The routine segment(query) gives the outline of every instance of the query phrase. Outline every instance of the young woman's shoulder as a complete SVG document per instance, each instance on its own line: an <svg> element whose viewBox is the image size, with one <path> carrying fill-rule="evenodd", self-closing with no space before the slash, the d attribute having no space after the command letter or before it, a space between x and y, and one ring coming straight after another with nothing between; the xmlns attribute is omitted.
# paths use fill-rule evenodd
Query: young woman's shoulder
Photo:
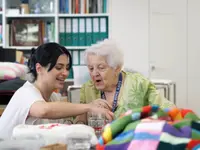
<svg viewBox="0 0 200 150"><path fill-rule="evenodd" d="M15 93L15 94L20 95L26 96L24 95L28 94L32 94L31 95L35 93L39 93L38 92L37 88L31 83L32 82L26 81L23 86L18 89Z"/></svg>
<svg viewBox="0 0 200 150"><path fill-rule="evenodd" d="M33 84L28 81L26 83L15 92L11 99L11 101L14 101L18 103L27 103L36 101L41 100L43 100L43 98L40 92Z"/></svg>

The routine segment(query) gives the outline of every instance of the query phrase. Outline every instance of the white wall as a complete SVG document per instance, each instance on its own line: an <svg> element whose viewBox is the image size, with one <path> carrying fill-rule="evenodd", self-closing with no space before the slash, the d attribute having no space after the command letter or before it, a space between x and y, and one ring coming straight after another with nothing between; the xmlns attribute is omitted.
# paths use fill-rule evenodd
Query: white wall
<svg viewBox="0 0 200 150"><path fill-rule="evenodd" d="M149 57L150 63L153 63L155 67L155 70L151 72L151 78L155 78L168 79L176 82L177 90L177 95L176 95L178 107L187 107L187 0L150 0L150 16L149 18L150 22L149 27L150 25L150 32L149 41L150 45L149 50Z"/></svg>
<svg viewBox="0 0 200 150"><path fill-rule="evenodd" d="M200 104L200 87L199 89L200 83L200 66L199 68L200 60L200 0L188 0L188 105L189 103L188 107L193 109L197 111L200 116L200 108L199 110Z"/></svg>
<svg viewBox="0 0 200 150"><path fill-rule="evenodd" d="M178 83L177 89L178 106L192 109L200 115L200 94L199 90L200 80L200 22L200 0L110 0L110 36L116 40L120 45L125 54L125 66L135 69L144 73L147 75L151 71L148 71L148 67L152 61L156 61L156 67L160 68L157 72L153 73L154 77L157 76L171 79Z"/></svg>
<svg viewBox="0 0 200 150"><path fill-rule="evenodd" d="M110 23L110 31L109 33L111 38L115 39L117 41L124 52L125 62L125 67L130 67L128 68L134 69L148 76L148 45L148 11L148 0L109 0L110 4L109 3Z"/></svg>

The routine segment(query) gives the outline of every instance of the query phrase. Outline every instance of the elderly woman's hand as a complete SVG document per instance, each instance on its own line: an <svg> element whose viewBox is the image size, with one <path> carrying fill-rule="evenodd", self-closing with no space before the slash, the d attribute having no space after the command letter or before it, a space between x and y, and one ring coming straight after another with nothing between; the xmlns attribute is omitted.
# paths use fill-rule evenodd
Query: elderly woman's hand
<svg viewBox="0 0 200 150"><path fill-rule="evenodd" d="M90 112L93 112L98 114L99 113L103 114L104 116L105 114L106 119L109 119L107 120L112 121L114 119L114 115L111 111L111 107L112 108L108 103L106 100L100 99L99 99L92 101L90 104ZM78 115L74 122L75 123L80 123L80 122L85 124L87 121L87 114L83 114L79 116Z"/></svg>
<svg viewBox="0 0 200 150"><path fill-rule="evenodd" d="M90 103L98 107L107 109L111 111L112 109L112 107L106 100L102 99L97 99L93 101Z"/></svg>
<svg viewBox="0 0 200 150"><path fill-rule="evenodd" d="M105 116L107 120L108 119L110 123L114 118L114 114L108 109L102 107L98 107L98 106L91 103L90 106L91 104L90 108L90 112L92 112L96 114L100 114L99 113Z"/></svg>

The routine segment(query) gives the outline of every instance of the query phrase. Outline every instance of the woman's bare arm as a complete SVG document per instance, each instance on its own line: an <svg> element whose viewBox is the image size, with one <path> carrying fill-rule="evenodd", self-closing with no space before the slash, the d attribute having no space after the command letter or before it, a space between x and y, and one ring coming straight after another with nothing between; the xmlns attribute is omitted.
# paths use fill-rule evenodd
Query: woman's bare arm
<svg viewBox="0 0 200 150"><path fill-rule="evenodd" d="M43 102L40 101L33 103L29 111L29 116L40 118L53 119L57 119L80 115L86 113L90 111L100 113L106 114L107 118L111 120L113 119L113 115L112 112L108 112L108 110L102 108L98 108L95 106L91 104L75 104L63 102Z"/></svg>

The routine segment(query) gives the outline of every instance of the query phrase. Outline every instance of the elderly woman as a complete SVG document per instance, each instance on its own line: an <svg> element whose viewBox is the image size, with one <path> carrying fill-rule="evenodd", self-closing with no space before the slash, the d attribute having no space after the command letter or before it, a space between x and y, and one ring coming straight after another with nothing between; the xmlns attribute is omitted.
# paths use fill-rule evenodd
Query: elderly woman
<svg viewBox="0 0 200 150"><path fill-rule="evenodd" d="M151 104L159 104L162 108L167 107L174 107L175 105L160 95L155 86L146 78L140 74L136 73L126 72L122 70L122 67L124 62L123 58L123 54L113 41L109 40L105 40L92 46L85 51L85 57L86 63L88 67L91 80L84 84L81 89L80 96L80 100L83 104L92 102L103 107L106 107L114 112L115 117L119 117L121 113L125 112L129 109L134 109L132 108L140 107ZM76 122L80 122L85 123L87 122L86 114L77 117Z"/></svg>

